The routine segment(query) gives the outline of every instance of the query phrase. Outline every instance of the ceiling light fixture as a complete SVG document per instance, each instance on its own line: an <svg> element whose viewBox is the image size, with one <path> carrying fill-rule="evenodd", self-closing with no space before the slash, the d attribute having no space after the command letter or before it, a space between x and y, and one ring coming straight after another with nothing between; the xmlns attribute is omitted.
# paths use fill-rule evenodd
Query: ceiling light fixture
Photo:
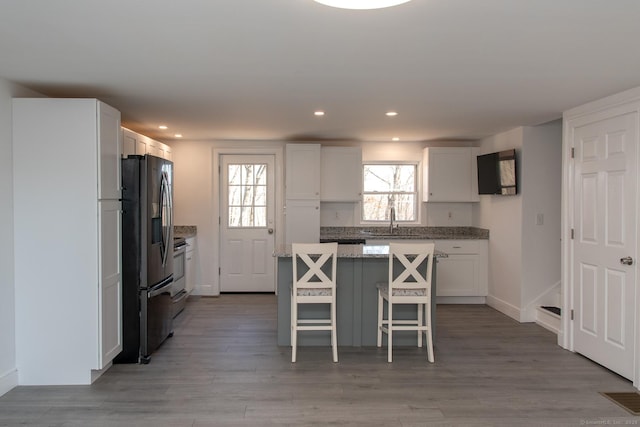
<svg viewBox="0 0 640 427"><path fill-rule="evenodd" d="M181 134L175 134L174 137L178 138L182 138L183 135Z"/></svg>
<svg viewBox="0 0 640 427"><path fill-rule="evenodd" d="M314 114L316 116L324 116L325 114L325 112L323 111L315 111Z"/></svg>
<svg viewBox="0 0 640 427"><path fill-rule="evenodd" d="M160 128L158 129L165 130L169 128L165 125L161 125L157 127Z"/></svg>
<svg viewBox="0 0 640 427"><path fill-rule="evenodd" d="M400 140L400 138L398 137L394 137L393 136L392 141L396 142Z"/></svg>
<svg viewBox="0 0 640 427"><path fill-rule="evenodd" d="M317 2L327 6L346 9L357 9L361 10L370 9L377 9L395 6L412 1L410 0L314 0Z"/></svg>
<svg viewBox="0 0 640 427"><path fill-rule="evenodd" d="M385 113L387 115L385 116L392 117L396 116L399 114L395 111L389 111Z"/></svg>

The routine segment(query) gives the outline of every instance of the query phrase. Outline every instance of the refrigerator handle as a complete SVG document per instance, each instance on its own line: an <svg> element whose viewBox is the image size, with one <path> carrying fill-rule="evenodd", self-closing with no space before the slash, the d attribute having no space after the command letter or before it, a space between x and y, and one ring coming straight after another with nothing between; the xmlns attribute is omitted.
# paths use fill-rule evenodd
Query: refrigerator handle
<svg viewBox="0 0 640 427"><path fill-rule="evenodd" d="M162 172L161 191L162 200L161 205L161 210L163 217L166 213L166 230L163 224L163 243L162 247L163 249L162 264L166 265L167 258L169 251L171 232L173 226L171 194L167 172Z"/></svg>

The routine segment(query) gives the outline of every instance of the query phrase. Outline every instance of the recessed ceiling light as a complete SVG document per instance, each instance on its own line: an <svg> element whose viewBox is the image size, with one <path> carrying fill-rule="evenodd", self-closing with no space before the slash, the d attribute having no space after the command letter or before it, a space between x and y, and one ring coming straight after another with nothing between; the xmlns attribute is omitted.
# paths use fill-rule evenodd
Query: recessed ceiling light
<svg viewBox="0 0 640 427"><path fill-rule="evenodd" d="M325 112L323 111L315 111L314 114L316 116L324 116L325 114Z"/></svg>
<svg viewBox="0 0 640 427"><path fill-rule="evenodd" d="M392 141L398 141L401 139L398 137L394 137L393 136Z"/></svg>
<svg viewBox="0 0 640 427"><path fill-rule="evenodd" d="M397 116L399 114L395 111L388 111L387 113L386 111L386 116L393 117L393 116Z"/></svg>
<svg viewBox="0 0 640 427"><path fill-rule="evenodd" d="M406 3L411 0L314 0L317 2L329 6L338 8L349 9L376 9L389 7L398 5Z"/></svg>
<svg viewBox="0 0 640 427"><path fill-rule="evenodd" d="M165 125L161 125L157 127L160 128L158 129L165 130L169 128Z"/></svg>
<svg viewBox="0 0 640 427"><path fill-rule="evenodd" d="M182 138L183 135L178 133L173 136L177 138Z"/></svg>

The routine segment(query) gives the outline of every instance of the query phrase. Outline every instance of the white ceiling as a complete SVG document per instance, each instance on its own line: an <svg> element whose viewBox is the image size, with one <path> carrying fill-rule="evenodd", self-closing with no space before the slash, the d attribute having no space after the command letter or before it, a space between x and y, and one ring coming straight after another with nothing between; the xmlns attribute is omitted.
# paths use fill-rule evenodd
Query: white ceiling
<svg viewBox="0 0 640 427"><path fill-rule="evenodd" d="M561 117L562 110L640 85L640 0L416 0L394 8L366 11L334 9L306 0L0 0L0 76L52 96L97 97L121 110L124 126L164 141L171 141L175 132L183 133L185 139L292 140L353 139L365 141L387 141L396 136L405 141L445 139L472 139L490 135L522 125L534 125ZM322 118L312 115L317 108L327 111ZM400 114L392 119L383 114L390 109ZM158 124L168 124L169 131L158 131Z"/></svg>

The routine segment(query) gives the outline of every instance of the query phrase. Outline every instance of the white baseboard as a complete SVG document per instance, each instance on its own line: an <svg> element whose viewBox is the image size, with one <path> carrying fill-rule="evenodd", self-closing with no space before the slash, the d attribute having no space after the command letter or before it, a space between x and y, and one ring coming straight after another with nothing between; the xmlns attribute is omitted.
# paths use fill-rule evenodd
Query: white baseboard
<svg viewBox="0 0 640 427"><path fill-rule="evenodd" d="M0 377L0 396L5 394L18 385L18 373L16 369L15 369L6 373Z"/></svg>
<svg viewBox="0 0 640 427"><path fill-rule="evenodd" d="M462 296L436 296L436 304L486 304L486 297Z"/></svg>
<svg viewBox="0 0 640 427"><path fill-rule="evenodd" d="M193 289L192 295L197 296L218 296L219 294L213 285L197 285L194 290Z"/></svg>
<svg viewBox="0 0 640 427"><path fill-rule="evenodd" d="M493 296L489 295L486 299L487 299L487 305L520 322L521 322L521 312L519 308L505 301L499 299Z"/></svg>
<svg viewBox="0 0 640 427"><path fill-rule="evenodd" d="M537 310L536 323L541 326L548 330L557 334L559 333L561 326L561 317L540 307Z"/></svg>

